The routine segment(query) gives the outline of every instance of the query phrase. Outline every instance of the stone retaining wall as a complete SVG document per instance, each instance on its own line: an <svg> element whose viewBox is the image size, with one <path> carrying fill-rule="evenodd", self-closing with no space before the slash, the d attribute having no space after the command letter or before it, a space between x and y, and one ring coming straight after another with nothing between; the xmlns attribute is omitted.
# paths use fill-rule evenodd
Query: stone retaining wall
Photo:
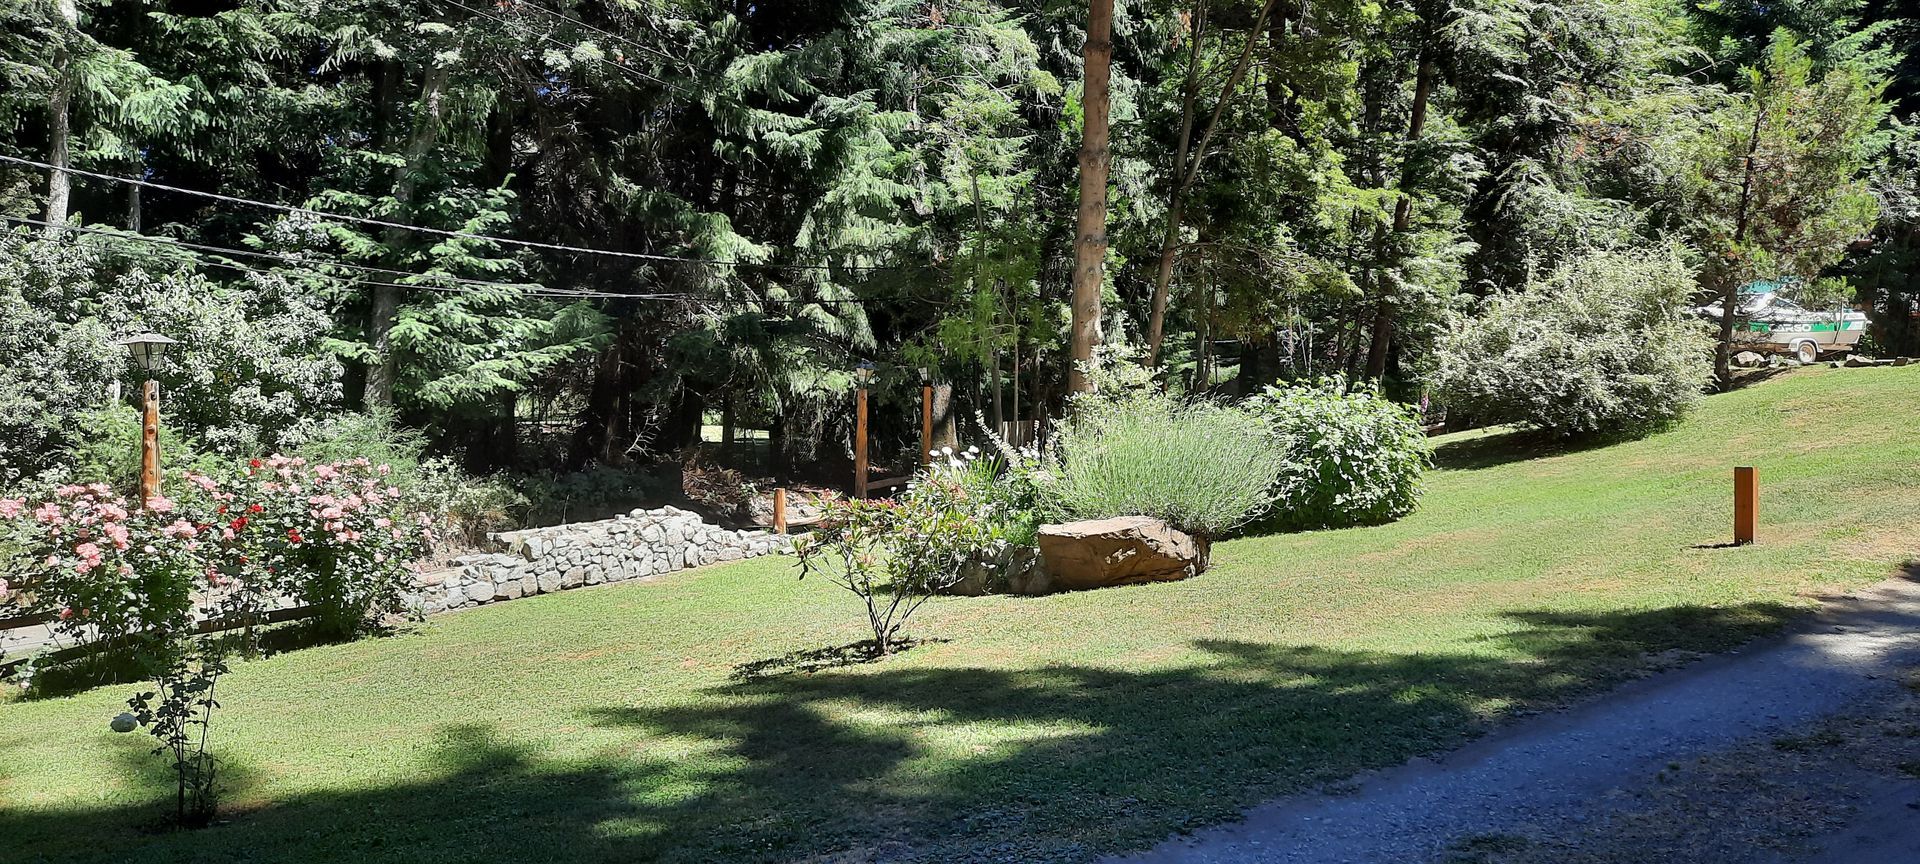
<svg viewBox="0 0 1920 864"><path fill-rule="evenodd" d="M457 557L449 568L422 575L417 603L428 614L580 587L643 578L712 563L740 560L785 551L785 539L762 531L732 531L707 523L697 514L670 506L654 510L638 510L615 519L496 534L505 551Z"/></svg>

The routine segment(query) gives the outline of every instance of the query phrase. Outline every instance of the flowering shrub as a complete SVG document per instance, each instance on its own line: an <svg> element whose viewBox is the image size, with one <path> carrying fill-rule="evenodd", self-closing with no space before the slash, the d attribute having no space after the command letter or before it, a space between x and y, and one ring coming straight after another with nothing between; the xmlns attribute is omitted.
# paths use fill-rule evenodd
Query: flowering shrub
<svg viewBox="0 0 1920 864"><path fill-rule="evenodd" d="M245 554L267 591L318 607L320 628L331 636L347 637L379 615L400 610L402 592L409 586L412 560L424 553L431 536L425 514L408 514L401 491L391 483L392 468L363 459L312 464L303 458L275 456L265 460L253 459L234 488L232 503L220 507L224 531L245 538Z"/></svg>
<svg viewBox="0 0 1920 864"><path fill-rule="evenodd" d="M103 484L62 486L48 500L32 506L19 499L0 499L0 532L19 553L7 579L0 579L0 603L53 616L56 629L78 638L120 639L133 634L180 629L190 618L199 586L220 583L236 562L209 524L183 515L176 501L156 497L147 508L132 507Z"/></svg>
<svg viewBox="0 0 1920 864"><path fill-rule="evenodd" d="M1034 546L1041 518L1041 499L1038 483L1038 459L1032 454L1009 449L1006 456L987 456L976 447L970 446L958 452L949 446L931 454L928 468L917 477L903 498L921 504L966 515L987 527L989 535L1009 546Z"/></svg>
<svg viewBox="0 0 1920 864"><path fill-rule="evenodd" d="M1423 473L1431 463L1431 447L1414 408L1388 400L1371 388L1349 388L1343 380L1329 379L1318 383L1270 387L1247 403L1247 408L1266 419L1287 445L1287 461L1273 490L1273 522L1285 528L1339 527L1390 521L1412 512L1420 496Z"/></svg>
<svg viewBox="0 0 1920 864"><path fill-rule="evenodd" d="M423 517L407 515L397 489L383 482L390 470L363 460L316 464L297 459L253 460L239 480L228 485L199 473L185 473L179 498L156 497L142 507L132 505L103 484L59 487L47 501L31 504L21 499L0 499L0 549L13 550L6 580L0 580L0 605L51 617L58 630L78 641L121 640L134 635L184 632L195 616L257 612L279 597L318 607L320 627L331 635L347 636L373 616L398 610L412 560L424 547Z"/></svg>

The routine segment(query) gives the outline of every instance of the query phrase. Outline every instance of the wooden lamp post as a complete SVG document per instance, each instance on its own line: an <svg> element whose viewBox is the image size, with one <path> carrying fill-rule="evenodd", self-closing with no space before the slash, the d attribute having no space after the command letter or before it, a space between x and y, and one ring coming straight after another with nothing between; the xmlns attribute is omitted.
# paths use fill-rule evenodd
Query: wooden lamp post
<svg viewBox="0 0 1920 864"><path fill-rule="evenodd" d="M169 346L174 345L176 341L155 333L147 332L120 340L146 376L142 390L143 411L139 497L142 507L161 495L161 480L158 439L159 419L159 385L153 376Z"/></svg>

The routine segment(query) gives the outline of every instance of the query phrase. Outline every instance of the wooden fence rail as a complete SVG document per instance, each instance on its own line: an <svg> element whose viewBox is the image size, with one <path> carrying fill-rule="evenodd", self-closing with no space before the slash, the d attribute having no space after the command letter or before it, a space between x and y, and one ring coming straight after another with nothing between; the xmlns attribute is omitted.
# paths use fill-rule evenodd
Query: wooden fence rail
<svg viewBox="0 0 1920 864"><path fill-rule="evenodd" d="M312 605L281 608L257 615L241 615L200 621L195 625L194 635L201 635L313 618L320 614L320 607ZM58 663L125 645L146 634L132 634L101 640L97 640L52 651L30 653L18 657L0 658L0 674L4 674L31 660ZM41 623L50 620L50 616L20 616L22 618L0 620L0 624L32 617L38 617Z"/></svg>

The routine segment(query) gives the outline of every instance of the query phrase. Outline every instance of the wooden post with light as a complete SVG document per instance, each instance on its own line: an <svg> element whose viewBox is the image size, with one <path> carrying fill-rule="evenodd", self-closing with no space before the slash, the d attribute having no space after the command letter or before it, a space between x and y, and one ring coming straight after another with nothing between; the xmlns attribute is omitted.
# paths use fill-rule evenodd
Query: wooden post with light
<svg viewBox="0 0 1920 864"><path fill-rule="evenodd" d="M1759 493L1756 467L1735 467L1734 472L1734 545L1746 545L1755 542Z"/></svg>
<svg viewBox="0 0 1920 864"><path fill-rule="evenodd" d="M868 388L874 372L874 366L871 361L864 361L854 370L858 386L856 394L856 423L854 447L855 472L854 493L857 499L865 499L868 494L869 473L868 454Z"/></svg>
<svg viewBox="0 0 1920 864"><path fill-rule="evenodd" d="M775 487L773 499L773 526L776 533L781 534L786 534L788 529L787 514L787 491L785 487Z"/></svg>
<svg viewBox="0 0 1920 864"><path fill-rule="evenodd" d="M162 494L158 433L159 429L159 384L153 377L168 347L178 343L164 336L150 332L129 337L120 341L146 376L142 389L142 418L141 469L138 493L138 499L143 507Z"/></svg>

